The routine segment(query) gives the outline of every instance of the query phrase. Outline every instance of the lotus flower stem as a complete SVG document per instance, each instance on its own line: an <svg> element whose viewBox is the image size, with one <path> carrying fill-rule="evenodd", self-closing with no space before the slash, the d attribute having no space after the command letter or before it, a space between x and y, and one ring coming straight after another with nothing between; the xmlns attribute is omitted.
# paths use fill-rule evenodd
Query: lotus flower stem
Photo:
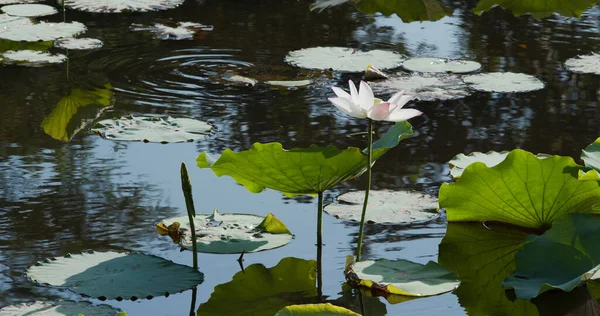
<svg viewBox="0 0 600 316"><path fill-rule="evenodd" d="M317 290L320 302L322 296L322 245L323 247L322 240L322 232L323 198L323 192L318 192L318 209L317 232Z"/></svg>
<svg viewBox="0 0 600 316"><path fill-rule="evenodd" d="M184 195L186 203L186 207L188 215L190 225L193 251L193 268L198 270L197 248L197 244L195 231L194 218L196 214L193 199L191 182L187 170L185 163L182 162L181 167L181 176L182 188Z"/></svg>
<svg viewBox="0 0 600 316"><path fill-rule="evenodd" d="M364 227L365 220L371 184L371 169L373 134L372 120L368 118L368 128L367 137L368 141L367 154L367 172L366 170L367 178L367 185L366 187L361 218L357 245L356 260L360 262L361 255Z"/></svg>

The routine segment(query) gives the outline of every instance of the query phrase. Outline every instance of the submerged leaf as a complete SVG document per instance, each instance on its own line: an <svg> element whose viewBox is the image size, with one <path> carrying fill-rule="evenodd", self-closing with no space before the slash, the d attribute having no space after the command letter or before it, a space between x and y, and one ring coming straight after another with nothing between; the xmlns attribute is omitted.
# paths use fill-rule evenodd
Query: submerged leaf
<svg viewBox="0 0 600 316"><path fill-rule="evenodd" d="M317 265L315 260L306 260L289 257L281 260L275 267L267 268L261 264L254 264L245 268L245 272L239 272L235 274L230 282L216 286L208 301L200 305L197 311L197 316L212 316L217 315L240 316L252 316L273 315L282 308L289 305L311 303L317 300L316 277L316 271Z"/></svg>
<svg viewBox="0 0 600 316"><path fill-rule="evenodd" d="M375 50L364 52L352 48L336 47L312 47L289 52L285 58L286 62L301 68L347 72L360 72L367 68L371 64L381 69L395 68L399 67L403 59L401 55L392 51Z"/></svg>
<svg viewBox="0 0 600 316"><path fill-rule="evenodd" d="M329 303L325 303L323 304L312 304L294 305L288 306L278 311L274 316L291 316L296 315L319 316L362 316L354 312L345 308L333 305Z"/></svg>
<svg viewBox="0 0 600 316"><path fill-rule="evenodd" d="M477 5L473 10L476 14L481 14L486 11L490 10L494 7L499 6L510 11L516 16L527 14L531 14L534 18L542 18L550 16L555 12L567 17L579 17L585 10L594 5L598 1L594 0L521 0L517 1L511 0L480 0Z"/></svg>
<svg viewBox="0 0 600 316"><path fill-rule="evenodd" d="M491 168L480 162L473 163L465 169L460 179L455 183L442 185L439 192L440 208L446 208L448 221L499 221L525 227L537 228L548 227L559 217L568 213L600 213L600 185L598 181L578 181L578 175L582 168L569 157L553 156L541 159L528 152L518 149L510 152L504 161Z"/></svg>
<svg viewBox="0 0 600 316"><path fill-rule="evenodd" d="M0 309L0 316L21 316L25 315L34 316L71 316L81 314L85 315L104 316L114 316L119 314L120 310L108 305L94 305L91 303L83 301L78 302L72 301L59 301L55 302L39 301L29 303L24 303L16 305L6 306Z"/></svg>
<svg viewBox="0 0 600 316"><path fill-rule="evenodd" d="M583 282L589 280L600 268L600 253L598 245L600 244L600 220L586 214L568 214L557 219L549 230L542 235L529 235L524 245L515 256L516 268L514 275L505 279L504 285L509 288L513 288L517 297L525 299L531 299L547 291L558 289L567 292L572 290Z"/></svg>
<svg viewBox="0 0 600 316"><path fill-rule="evenodd" d="M335 146L321 147L314 145L308 148L295 148L285 151L280 143L269 143L265 144L255 143L249 150L236 153L227 148L217 160L212 159L204 152L197 157L197 163L200 168L210 168L218 176L229 175L253 193L258 193L267 188L279 191L289 196L308 194L317 194L360 175L367 169L367 156L357 148L351 147L345 150L339 150ZM403 139L412 135L412 126L407 122L399 122L392 126L382 138L373 144L373 161L395 146Z"/></svg>
<svg viewBox="0 0 600 316"><path fill-rule="evenodd" d="M178 264L155 256L151 256L137 253L101 252L92 252L65 256L39 262L27 270L27 277L38 283L67 288L78 294L84 295L95 298L113 299L117 298L130 299L143 298L181 292L197 285L202 282L204 278L203 274L190 267Z"/></svg>

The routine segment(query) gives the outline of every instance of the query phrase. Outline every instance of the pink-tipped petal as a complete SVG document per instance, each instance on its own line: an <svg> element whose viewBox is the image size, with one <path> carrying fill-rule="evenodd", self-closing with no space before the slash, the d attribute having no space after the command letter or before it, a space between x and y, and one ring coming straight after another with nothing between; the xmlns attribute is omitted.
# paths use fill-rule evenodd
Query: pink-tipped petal
<svg viewBox="0 0 600 316"><path fill-rule="evenodd" d="M386 102L387 103L380 103L373 105L373 106L370 112L369 110L368 116L370 119L378 121L386 119L389 116L390 112L390 108L391 104Z"/></svg>
<svg viewBox="0 0 600 316"><path fill-rule="evenodd" d="M358 118L365 118L366 116L360 109L356 108L356 107L350 100L343 98L328 98L330 102L331 102L341 111L351 116Z"/></svg>
<svg viewBox="0 0 600 316"><path fill-rule="evenodd" d="M367 112L368 111L373 107L375 98L371 88L365 81L361 81L360 83L359 98L358 103L363 110L363 111Z"/></svg>
<svg viewBox="0 0 600 316"><path fill-rule="evenodd" d="M389 116L384 120L388 121L397 122L405 121L409 119L413 118L422 114L422 112L414 109L395 109L397 110L391 112Z"/></svg>
<svg viewBox="0 0 600 316"><path fill-rule="evenodd" d="M356 104L358 104L359 98L359 94L357 90L355 85L352 80L349 80L349 86L351 94L351 100Z"/></svg>
<svg viewBox="0 0 600 316"><path fill-rule="evenodd" d="M406 90L403 90L393 95L387 102L394 104L397 104L400 99L403 95L405 91Z"/></svg>
<svg viewBox="0 0 600 316"><path fill-rule="evenodd" d="M341 98L345 98L349 100L351 100L351 95L347 93L347 92L340 88L334 86L332 87L331 87L334 92L337 96Z"/></svg>

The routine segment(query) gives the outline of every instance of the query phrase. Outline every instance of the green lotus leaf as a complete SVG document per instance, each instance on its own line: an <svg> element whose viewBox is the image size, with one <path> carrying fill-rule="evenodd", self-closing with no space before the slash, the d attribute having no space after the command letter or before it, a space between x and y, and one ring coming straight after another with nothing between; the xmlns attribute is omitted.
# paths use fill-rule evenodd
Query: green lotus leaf
<svg viewBox="0 0 600 316"><path fill-rule="evenodd" d="M293 237L291 233L284 224L271 214L265 217L249 214L219 214L216 209L213 214L197 214L194 218L198 252L228 254L246 252L255 252L277 248L285 245L291 241ZM167 228L175 223L179 223L182 233L179 242L182 247L191 250L193 246L188 215L163 220L159 225Z"/></svg>
<svg viewBox="0 0 600 316"><path fill-rule="evenodd" d="M468 315L473 316L537 315L536 307L527 300L517 300L513 302L508 299L502 286L503 279L515 270L514 256L522 245L528 232L516 227L499 224L492 224L488 227L481 224L469 223L449 223L444 237L439 247L438 263L448 269L456 272L461 282L454 294L458 296L459 302L465 309Z"/></svg>
<svg viewBox="0 0 600 316"><path fill-rule="evenodd" d="M572 290L583 282L589 280L600 268L600 220L586 214L568 214L557 219L549 230L542 235L529 235L524 246L515 256L516 270L513 275L505 280L504 285L509 288L513 288L517 297L525 299L531 299L547 291L557 289L568 292Z"/></svg>
<svg viewBox="0 0 600 316"><path fill-rule="evenodd" d="M437 0L345 0L338 1L324 0L316 0L311 6L311 10L322 10L330 6L337 5L347 2L353 3L358 10L364 13L370 14L381 13L384 15L389 16L396 13L405 23L416 21L436 21L451 14L453 11L445 7L441 1Z"/></svg>
<svg viewBox="0 0 600 316"><path fill-rule="evenodd" d="M596 170L600 170L600 138L597 138L593 143L588 146L582 151L581 158L584 162L586 167L592 168Z"/></svg>
<svg viewBox="0 0 600 316"><path fill-rule="evenodd" d="M480 162L473 163L465 169L460 179L455 183L442 185L439 192L440 208L446 208L448 221L499 221L524 227L537 228L549 227L556 218L568 213L599 213L600 209L594 206L600 204L600 183L596 181L579 181L578 176L583 167L576 164L571 157L553 156L541 159L528 152L516 149L510 152L504 161L491 168Z"/></svg>
<svg viewBox="0 0 600 316"><path fill-rule="evenodd" d="M232 281L216 286L208 301L200 305L197 311L197 316L212 316L217 315L240 316L254 316L273 315L282 308L290 305L312 303L317 300L316 277L316 271L317 265L315 260L306 260L290 257L282 259L275 267L267 268L261 264L254 264L245 268L245 272L239 272L234 275Z"/></svg>
<svg viewBox="0 0 600 316"><path fill-rule="evenodd" d="M30 303L24 303L16 305L6 306L0 309L0 316L17 316L28 315L35 316L39 315L48 316L71 316L81 314L85 315L104 316L119 316L121 315L126 316L127 314L114 307L107 305L94 305L91 303L83 301L78 302L72 301L59 301L55 302L38 301Z"/></svg>
<svg viewBox="0 0 600 316"><path fill-rule="evenodd" d="M72 89L69 95L61 98L51 113L45 117L41 125L45 133L55 139L63 141L68 141L90 121L94 119L101 111L109 107L114 100L110 84L106 84L104 89L86 90Z"/></svg>
<svg viewBox="0 0 600 316"><path fill-rule="evenodd" d="M117 298L130 299L145 298L180 292L192 288L203 281L204 275L193 268L175 263L158 257L136 253L106 252L94 252L63 256L39 262L27 270L26 276L37 283L67 288L78 294L101 299L113 299Z"/></svg>
<svg viewBox="0 0 600 316"><path fill-rule="evenodd" d="M376 260L366 260L355 262L353 257L349 256L346 263L345 272L348 281L357 285L383 291L392 294L421 297L441 294L447 292L454 290L459 284L455 273L431 261L424 265L401 259L397 260L380 259Z"/></svg>
<svg viewBox="0 0 600 316"><path fill-rule="evenodd" d="M280 143L255 144L248 150L236 153L227 148L217 160L213 159L204 152L197 157L197 163L200 168L210 168L218 176L229 175L253 193L260 192L267 188L279 191L289 196L319 193L360 175L366 171L367 163L367 156L360 149L353 147L344 150L340 150L334 146L321 147L313 145L308 148L295 148L285 151ZM373 161L397 145L403 139L412 135L412 126L407 122L399 122L392 126L384 136L373 144Z"/></svg>
<svg viewBox="0 0 600 316"><path fill-rule="evenodd" d="M366 215L365 220L370 223L409 223L428 220L434 218L438 213L436 211L438 204L437 198L420 192L412 192L381 190L371 190L369 198L369 211ZM338 196L337 200L345 204L329 204L323 209L327 213L340 219L360 221L365 191L353 191Z"/></svg>
<svg viewBox="0 0 600 316"><path fill-rule="evenodd" d="M512 12L516 16L527 14L529 14L536 18L542 18L550 16L555 12L567 17L579 17L585 10L594 5L598 1L594 0L480 0L477 5L473 10L477 14L481 14L492 9L494 7L499 6Z"/></svg>
<svg viewBox="0 0 600 316"><path fill-rule="evenodd" d="M325 303L323 304L312 304L294 305L288 306L282 309L275 314L275 316L288 316L299 315L322 316L337 316L335 315L344 316L362 316L354 312L345 308L333 305L329 303Z"/></svg>

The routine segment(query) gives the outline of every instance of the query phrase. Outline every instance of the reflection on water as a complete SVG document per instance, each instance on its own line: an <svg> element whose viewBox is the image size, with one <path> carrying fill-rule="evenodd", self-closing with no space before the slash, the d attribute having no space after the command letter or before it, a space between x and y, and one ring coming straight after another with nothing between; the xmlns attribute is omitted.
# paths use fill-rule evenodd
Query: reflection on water
<svg viewBox="0 0 600 316"><path fill-rule="evenodd" d="M85 36L100 38L106 45L97 51L71 51L68 71L64 65L34 69L10 66L0 68L0 213L0 306L36 299L40 293L51 298L70 296L64 292L35 287L21 276L27 267L42 258L90 249L144 250L184 264L192 263L188 255L173 250L168 241L156 239L154 224L163 218L185 214L177 169L182 160L192 167L197 153L206 150L216 154L226 148L247 149L255 142L281 141L285 148L332 143L341 148L351 146L364 147L364 138L348 135L366 130L366 122L340 115L325 98L331 96L330 85L346 86L347 79L360 80L361 74L336 74L298 70L282 62L288 51L313 46L347 46L365 49L386 49L412 56L469 57L483 64L483 71L514 71L534 75L546 83L546 89L526 94L497 94L477 93L462 100L426 102L415 105L425 113L412 121L416 134L375 164L374 187L382 189L416 189L435 194L440 184L450 180L445 162L460 152L503 150L519 147L530 151L579 156L580 150L600 135L599 77L568 72L561 64L570 57L600 50L600 8L591 8L579 19L552 16L544 20L513 16L499 8L479 17L471 12L476 1L444 2L453 15L434 22L404 24L397 16L367 15L355 12L350 5L309 12L307 2L288 0L265 3L258 1L186 1L181 7L166 11L137 14L97 15L67 10L67 20L85 21L89 29ZM41 125L62 99L75 89L91 91L104 87L108 83L113 87L114 107L103 112L100 118L109 118L128 113L183 116L209 121L218 128L215 137L193 144L136 144L104 141L84 130L67 143L50 138ZM297 236L288 247L246 257L247 262L273 266L283 258L291 255L314 260L315 202L307 197L291 201L272 191L253 196L229 179L190 167L198 209L207 212L217 207L227 212L275 213ZM424 263L437 257L437 246L446 230L443 218L417 227L368 225L365 254L369 258L402 258ZM332 299L339 298L344 258L354 250L357 224L325 217L324 292ZM215 30L191 41L159 41L146 32L130 32L131 23L150 25L162 19L213 25ZM199 261L207 281L198 288L198 305L207 301L214 286L228 282L238 269L234 256L202 255ZM464 315L455 295L448 294L384 307L388 314L430 315L437 312L449 315ZM137 303L109 302L135 315L188 313L189 293ZM275 89L262 85L251 87L222 81L222 75L238 74L264 80L268 78L315 79L316 85L293 89ZM328 200L347 189L364 188L363 178L346 183L327 195ZM376 129L380 135L390 125L378 122Z"/></svg>

